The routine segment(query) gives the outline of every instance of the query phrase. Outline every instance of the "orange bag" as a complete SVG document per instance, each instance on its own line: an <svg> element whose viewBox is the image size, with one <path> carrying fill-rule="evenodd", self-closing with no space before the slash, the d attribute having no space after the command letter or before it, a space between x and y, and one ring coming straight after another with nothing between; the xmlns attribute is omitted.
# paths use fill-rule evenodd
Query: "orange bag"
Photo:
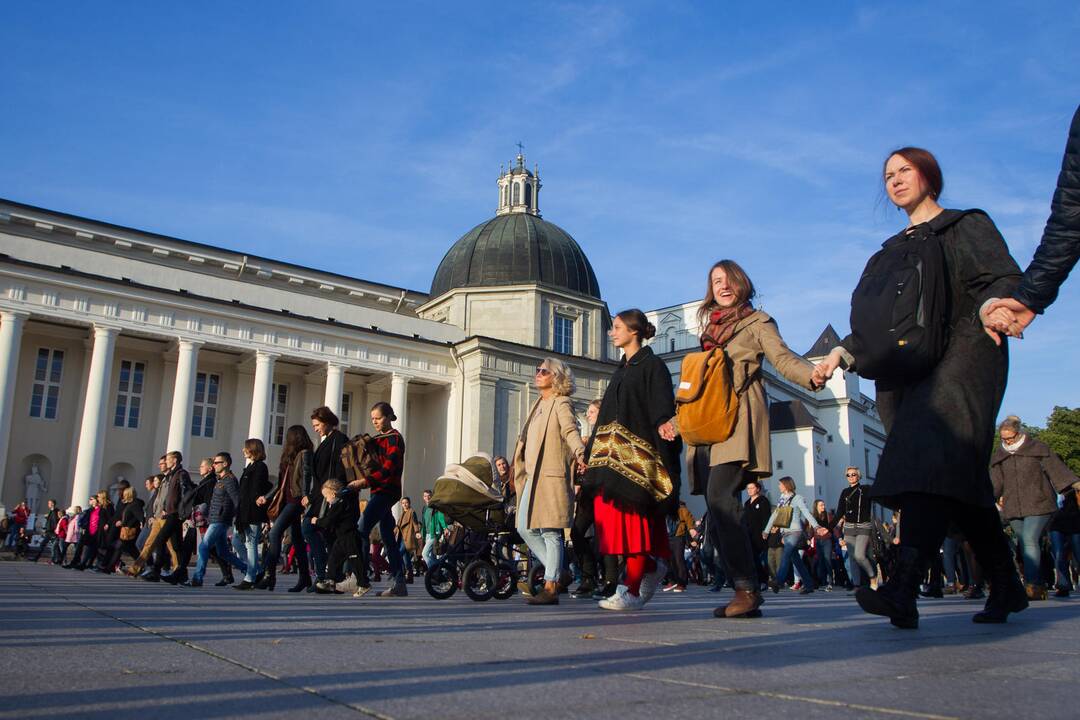
<svg viewBox="0 0 1080 720"><path fill-rule="evenodd" d="M682 361L679 384L675 395L676 411L679 433L688 445L709 445L725 441L733 434L737 421L739 401L726 360L726 353L718 347L711 350L687 354Z"/></svg>

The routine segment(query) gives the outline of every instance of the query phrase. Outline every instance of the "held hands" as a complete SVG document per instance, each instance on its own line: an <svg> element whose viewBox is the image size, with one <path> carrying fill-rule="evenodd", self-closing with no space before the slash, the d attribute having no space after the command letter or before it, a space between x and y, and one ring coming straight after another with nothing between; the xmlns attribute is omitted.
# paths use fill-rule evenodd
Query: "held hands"
<svg viewBox="0 0 1080 720"><path fill-rule="evenodd" d="M674 441L677 435L674 425L670 419L659 426L658 430L660 437L664 440L669 442Z"/></svg>
<svg viewBox="0 0 1080 720"><path fill-rule="evenodd" d="M841 358L841 354L839 348L834 348L824 360L816 365L812 373L811 380L812 384L818 389L825 386L827 382L833 375L840 364Z"/></svg>
<svg viewBox="0 0 1080 720"><path fill-rule="evenodd" d="M980 317L985 331L998 346L1001 342L1000 333L1022 340L1024 330L1035 319L1035 313L1018 301L1012 298L1001 298L986 304L980 310Z"/></svg>

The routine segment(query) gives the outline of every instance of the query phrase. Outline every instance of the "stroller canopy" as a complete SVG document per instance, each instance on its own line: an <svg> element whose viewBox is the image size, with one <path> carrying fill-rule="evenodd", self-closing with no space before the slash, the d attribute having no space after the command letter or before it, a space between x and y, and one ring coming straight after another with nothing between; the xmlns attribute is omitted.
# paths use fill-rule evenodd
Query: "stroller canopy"
<svg viewBox="0 0 1080 720"><path fill-rule="evenodd" d="M444 513L448 518L474 530L489 530L503 527L506 517L502 494L493 484L494 474L490 458L485 453L470 457L460 464L450 464L434 484L430 506Z"/></svg>

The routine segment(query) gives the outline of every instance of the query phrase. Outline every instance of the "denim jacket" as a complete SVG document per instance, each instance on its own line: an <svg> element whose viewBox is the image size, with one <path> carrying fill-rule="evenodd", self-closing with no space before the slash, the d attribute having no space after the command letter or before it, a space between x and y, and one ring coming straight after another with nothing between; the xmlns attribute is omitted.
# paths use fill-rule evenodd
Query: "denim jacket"
<svg viewBox="0 0 1080 720"><path fill-rule="evenodd" d="M792 515L791 522L787 528L781 528L781 533L801 532L804 523L808 523L815 528L820 527L811 512L802 496L796 494L792 496L782 495L780 500L766 524L763 533L768 533L772 527L778 508L789 504L792 508Z"/></svg>

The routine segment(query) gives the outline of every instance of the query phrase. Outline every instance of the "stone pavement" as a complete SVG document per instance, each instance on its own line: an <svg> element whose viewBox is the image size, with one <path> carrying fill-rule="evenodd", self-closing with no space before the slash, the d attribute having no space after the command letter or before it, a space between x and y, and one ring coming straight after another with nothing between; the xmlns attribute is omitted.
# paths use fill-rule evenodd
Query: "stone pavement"
<svg viewBox="0 0 1080 720"><path fill-rule="evenodd" d="M761 621L719 621L710 616L718 597L697 587L684 595L660 594L648 609L627 615L600 611L592 602L567 600L557 607L529 608L516 599L475 604L460 593L447 601L432 600L418 582L404 599L318 595L235 591L210 587L219 578L212 570L203 589L186 589L23 562L0 562L0 718L132 718L308 717L443 718L657 718L661 717L924 718L1059 718L1080 716L1080 598L1040 602L1005 626L978 626L968 619L980 604L957 598L922 602L922 629L904 632L860 613L846 593L769 594Z"/></svg>

